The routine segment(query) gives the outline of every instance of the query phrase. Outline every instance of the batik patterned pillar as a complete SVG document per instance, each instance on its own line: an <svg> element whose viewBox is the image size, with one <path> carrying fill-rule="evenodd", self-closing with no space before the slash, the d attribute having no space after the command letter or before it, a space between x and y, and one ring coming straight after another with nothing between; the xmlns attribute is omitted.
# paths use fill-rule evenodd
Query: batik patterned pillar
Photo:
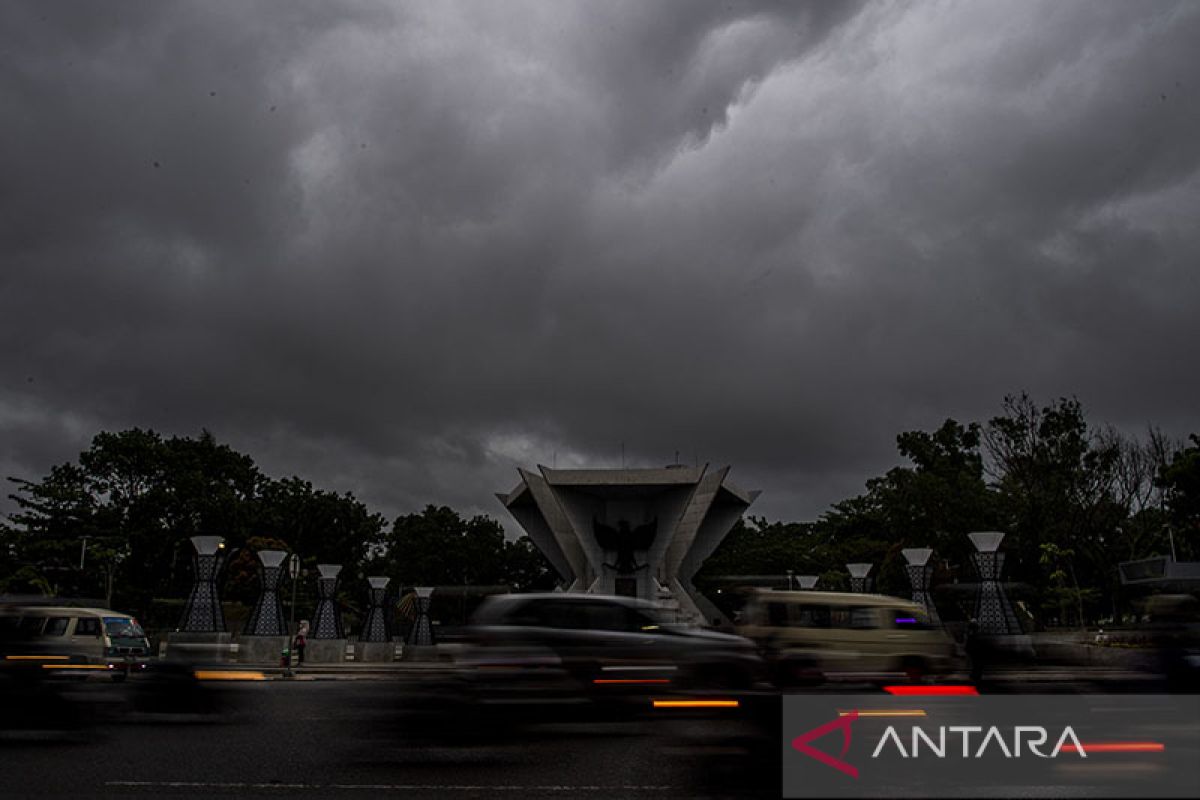
<svg viewBox="0 0 1200 800"><path fill-rule="evenodd" d="M975 532L968 534L977 551L972 558L980 578L975 609L975 617L981 633L996 635L1021 633L1019 623L999 580L1004 562L1004 554L997 551L1006 533L993 531L989 532Z"/></svg>
<svg viewBox="0 0 1200 800"><path fill-rule="evenodd" d="M319 564L317 568L318 572L317 588L318 592L318 603L314 617L311 639L344 639L341 617L335 600L339 576L342 566L330 564Z"/></svg>
<svg viewBox="0 0 1200 800"><path fill-rule="evenodd" d="M408 645L417 646L431 646L435 644L435 640L431 622L430 610L431 604L431 596L434 590L430 587L414 587L417 599L417 617L410 633Z"/></svg>
<svg viewBox="0 0 1200 800"><path fill-rule="evenodd" d="M382 576L371 576L367 578L370 586L370 602L369 611L364 623L360 637L360 641L367 642L387 642L389 638L387 619L384 608L389 578Z"/></svg>
<svg viewBox="0 0 1200 800"><path fill-rule="evenodd" d="M194 583L186 603L179 630L183 632L225 632L225 623L216 581L224 556L224 539L219 536L195 536L190 538L194 549L193 562Z"/></svg>
<svg viewBox="0 0 1200 800"><path fill-rule="evenodd" d="M872 563L866 563L858 562L856 563L848 563L846 566L851 577L850 579L851 591L855 593L864 593L868 591L868 576L872 567Z"/></svg>
<svg viewBox="0 0 1200 800"><path fill-rule="evenodd" d="M280 636L287 635L282 607L278 592L284 569L284 562L288 555L285 551L275 550L263 550L258 552L260 581L260 594L248 618L243 635L252 636Z"/></svg>
<svg viewBox="0 0 1200 800"><path fill-rule="evenodd" d="M907 563L907 572L911 588L913 601L924 607L932 624L936 625L941 623L929 592L932 573L932 567L929 563L933 552L932 548L908 548L901 551Z"/></svg>

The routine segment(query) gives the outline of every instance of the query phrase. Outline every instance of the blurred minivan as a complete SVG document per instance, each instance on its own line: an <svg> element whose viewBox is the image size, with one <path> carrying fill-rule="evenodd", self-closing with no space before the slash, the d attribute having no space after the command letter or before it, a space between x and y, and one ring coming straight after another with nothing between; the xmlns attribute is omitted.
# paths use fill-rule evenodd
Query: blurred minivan
<svg viewBox="0 0 1200 800"><path fill-rule="evenodd" d="M961 665L958 645L940 626L932 625L923 607L908 600L883 595L810 591L754 590L742 612L738 633L758 643L777 683L787 684L818 681L831 673L904 673L911 679L953 671Z"/></svg>
<svg viewBox="0 0 1200 800"><path fill-rule="evenodd" d="M58 606L12 606L4 608L0 625L6 629L4 659L42 663L44 668L77 674L85 669L107 672L116 680L122 680L132 672L144 670L149 660L150 646L143 630L135 618L127 614L107 609Z"/></svg>

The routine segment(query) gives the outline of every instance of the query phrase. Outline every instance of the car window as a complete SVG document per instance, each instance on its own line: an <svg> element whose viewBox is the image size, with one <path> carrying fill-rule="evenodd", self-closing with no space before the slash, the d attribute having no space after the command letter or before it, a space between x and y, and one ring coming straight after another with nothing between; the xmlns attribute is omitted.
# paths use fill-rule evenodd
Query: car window
<svg viewBox="0 0 1200 800"><path fill-rule="evenodd" d="M853 629L873 629L879 627L877 609L869 607L855 607L850 609L849 627Z"/></svg>
<svg viewBox="0 0 1200 800"><path fill-rule="evenodd" d="M660 614L646 610L640 610L628 609L629 625L629 629L642 632L668 632L668 629L662 627L664 621Z"/></svg>
<svg viewBox="0 0 1200 800"><path fill-rule="evenodd" d="M103 620L106 631L109 636L115 638L142 638L146 635L135 619L124 617L104 617Z"/></svg>
<svg viewBox="0 0 1200 800"><path fill-rule="evenodd" d="M587 627L587 616L582 604L574 602L557 600L542 603L529 610L537 620L537 624L542 626L563 629L577 629Z"/></svg>
<svg viewBox="0 0 1200 800"><path fill-rule="evenodd" d="M780 627L828 628L831 624L831 608L823 605L788 603L768 603L768 621L771 626Z"/></svg>
<svg viewBox="0 0 1200 800"><path fill-rule="evenodd" d="M47 621L41 635L48 637L53 636L64 636L67 630L69 621L69 617L50 617Z"/></svg>
<svg viewBox="0 0 1200 800"><path fill-rule="evenodd" d="M99 636L101 632L100 620L93 617L86 617L82 618L77 618L74 636Z"/></svg>
<svg viewBox="0 0 1200 800"><path fill-rule="evenodd" d="M19 624L19 635L23 638L33 638L40 635L45 622L45 617L37 616L28 616L22 618Z"/></svg>
<svg viewBox="0 0 1200 800"><path fill-rule="evenodd" d="M593 630L620 632L626 632L634 629L634 622L626 607L620 605L608 603L584 603L583 607L584 627Z"/></svg>
<svg viewBox="0 0 1200 800"><path fill-rule="evenodd" d="M877 627L875 614L873 609L866 607L839 606L830 608L830 626L836 628L855 629L859 630Z"/></svg>
<svg viewBox="0 0 1200 800"><path fill-rule="evenodd" d="M828 606L818 605L796 605L791 607L790 624L795 627L816 628L829 628L831 624L831 610Z"/></svg>

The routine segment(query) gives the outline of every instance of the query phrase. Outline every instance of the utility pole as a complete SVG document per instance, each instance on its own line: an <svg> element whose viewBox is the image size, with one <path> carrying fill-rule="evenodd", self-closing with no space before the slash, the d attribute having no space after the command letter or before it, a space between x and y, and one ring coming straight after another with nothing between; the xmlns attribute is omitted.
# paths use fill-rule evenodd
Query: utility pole
<svg viewBox="0 0 1200 800"><path fill-rule="evenodd" d="M79 569L82 571L85 565L85 559L87 542L89 538L87 535L82 537L81 547Z"/></svg>
<svg viewBox="0 0 1200 800"><path fill-rule="evenodd" d="M287 644L287 665L285 673L285 677L293 677L292 665L293 661L293 653L295 638L295 615L296 593L300 562L298 554L293 553L288 562L289 571L293 581L293 588L291 602L289 628L289 640Z"/></svg>

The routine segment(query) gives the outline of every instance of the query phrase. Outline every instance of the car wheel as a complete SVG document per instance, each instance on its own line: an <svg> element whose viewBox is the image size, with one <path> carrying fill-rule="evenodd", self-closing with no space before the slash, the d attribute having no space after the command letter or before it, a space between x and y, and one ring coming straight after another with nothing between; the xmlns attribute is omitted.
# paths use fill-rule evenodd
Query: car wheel
<svg viewBox="0 0 1200 800"><path fill-rule="evenodd" d="M915 683L923 681L930 673L928 666L924 660L918 657L905 657L901 663L901 669L905 674L908 681Z"/></svg>
<svg viewBox="0 0 1200 800"><path fill-rule="evenodd" d="M773 683L778 687L783 688L795 686L807 686L818 685L824 682L825 676L814 661L801 658L790 658L776 662L773 672Z"/></svg>

